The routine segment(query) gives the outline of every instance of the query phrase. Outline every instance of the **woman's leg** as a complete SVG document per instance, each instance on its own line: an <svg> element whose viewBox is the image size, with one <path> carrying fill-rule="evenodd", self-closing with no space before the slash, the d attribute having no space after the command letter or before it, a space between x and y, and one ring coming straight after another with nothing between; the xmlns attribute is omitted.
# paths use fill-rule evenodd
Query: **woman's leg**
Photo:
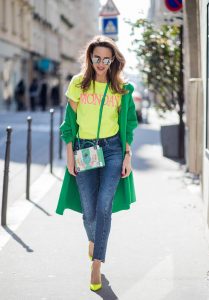
<svg viewBox="0 0 209 300"><path fill-rule="evenodd" d="M82 214L84 226L87 234L88 240L94 243L95 238L96 218L96 207L97 197L99 185L99 173L98 169L93 169L95 170L90 170L85 172L81 172L77 174L76 179L80 196L81 204L83 212L83 216Z"/></svg>
<svg viewBox="0 0 209 300"><path fill-rule="evenodd" d="M121 144L119 136L118 136L108 140L103 149L105 161L105 167L99 169L100 174L99 178L100 182L96 207L96 226L94 247L93 260L96 259L105 262L105 257L108 239L111 226L113 198L118 185L119 181L121 177L122 165L123 161L122 150Z"/></svg>
<svg viewBox="0 0 209 300"><path fill-rule="evenodd" d="M92 258L93 257L94 243L95 242L89 241L89 254Z"/></svg>
<svg viewBox="0 0 209 300"><path fill-rule="evenodd" d="M76 178L76 180L80 196L80 198L82 210L83 215L82 216L84 225L87 235L89 242L89 253L91 250L93 254L93 245L95 237L96 217L96 206L97 196L99 185L99 176L98 169L94 169L84 172L78 172ZM87 144L87 140L84 140L80 139L80 144L81 148L85 148L91 146L91 144ZM74 149L74 151L79 149L79 146L78 139L76 139L74 145L73 151Z"/></svg>

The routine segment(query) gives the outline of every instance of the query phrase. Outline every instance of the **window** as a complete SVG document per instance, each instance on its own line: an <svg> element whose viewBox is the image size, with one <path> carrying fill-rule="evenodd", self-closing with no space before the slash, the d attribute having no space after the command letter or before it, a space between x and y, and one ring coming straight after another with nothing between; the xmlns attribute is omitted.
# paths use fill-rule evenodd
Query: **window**
<svg viewBox="0 0 209 300"><path fill-rule="evenodd" d="M19 19L20 29L20 36L23 41L25 37L24 28L24 10L21 6L20 11Z"/></svg>
<svg viewBox="0 0 209 300"><path fill-rule="evenodd" d="M12 27L12 33L15 34L16 34L16 20L15 5L15 1L13 0L11 3L11 9L12 21L11 19Z"/></svg>
<svg viewBox="0 0 209 300"><path fill-rule="evenodd" d="M7 12L6 5L6 0L2 0L2 29L5 30L6 30L6 16Z"/></svg>

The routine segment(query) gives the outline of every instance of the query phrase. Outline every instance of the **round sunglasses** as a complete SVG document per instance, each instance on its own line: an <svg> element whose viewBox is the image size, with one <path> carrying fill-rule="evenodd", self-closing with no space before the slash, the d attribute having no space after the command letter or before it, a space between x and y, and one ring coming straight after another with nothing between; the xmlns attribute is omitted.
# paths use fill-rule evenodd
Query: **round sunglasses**
<svg viewBox="0 0 209 300"><path fill-rule="evenodd" d="M101 58L99 57L95 57L91 56L92 63L95 64L99 64L101 62ZM108 58L104 58L102 61L102 63L106 65L110 65L112 63L113 59L112 57L112 59Z"/></svg>

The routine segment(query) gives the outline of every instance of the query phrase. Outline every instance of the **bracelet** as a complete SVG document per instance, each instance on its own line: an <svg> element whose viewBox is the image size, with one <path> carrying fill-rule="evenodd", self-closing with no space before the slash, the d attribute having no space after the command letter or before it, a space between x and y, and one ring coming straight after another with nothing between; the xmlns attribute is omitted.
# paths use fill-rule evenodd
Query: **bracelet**
<svg viewBox="0 0 209 300"><path fill-rule="evenodd" d="M131 158L132 154L132 151L131 150L127 150L126 149L125 154L128 154Z"/></svg>

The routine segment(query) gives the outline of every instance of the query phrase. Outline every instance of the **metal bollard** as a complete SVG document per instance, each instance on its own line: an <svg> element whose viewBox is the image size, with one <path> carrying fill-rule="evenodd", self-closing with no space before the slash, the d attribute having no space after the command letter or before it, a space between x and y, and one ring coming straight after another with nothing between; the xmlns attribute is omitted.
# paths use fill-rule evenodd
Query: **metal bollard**
<svg viewBox="0 0 209 300"><path fill-rule="evenodd" d="M26 153L27 151L26 158L27 171L26 178L26 199L30 200L30 176L31 158L31 148L32 150L31 143L31 127L32 119L29 115L29 117L27 117L28 126L27 135L27 148Z"/></svg>
<svg viewBox="0 0 209 300"><path fill-rule="evenodd" d="M62 144L63 146L62 140L60 136L60 133L59 135L59 159L62 159ZM60 105L60 125L63 121L63 105Z"/></svg>
<svg viewBox="0 0 209 300"><path fill-rule="evenodd" d="M5 155L5 165L4 169L3 188L2 204L1 219L1 225L4 226L6 225L7 210L7 206L8 190L9 169L10 157L10 153L11 135L12 129L9 125L6 130L7 132L6 148Z"/></svg>
<svg viewBox="0 0 209 300"><path fill-rule="evenodd" d="M50 154L49 152L50 160L50 171L52 174L53 166L53 139L54 141L53 132L53 121L54 109L50 109L50 143L49 150Z"/></svg>

